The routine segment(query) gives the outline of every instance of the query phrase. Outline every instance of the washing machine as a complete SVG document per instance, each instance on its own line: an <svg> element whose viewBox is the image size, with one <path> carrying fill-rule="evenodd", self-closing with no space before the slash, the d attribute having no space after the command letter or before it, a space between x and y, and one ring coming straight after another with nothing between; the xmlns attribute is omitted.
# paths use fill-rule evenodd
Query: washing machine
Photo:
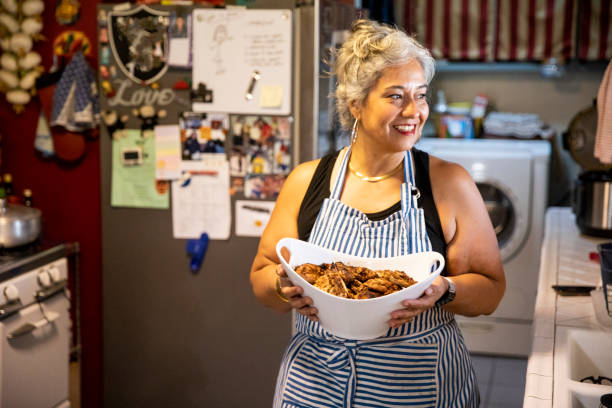
<svg viewBox="0 0 612 408"><path fill-rule="evenodd" d="M460 164L471 174L482 196L496 233L506 278L506 292L496 311L491 315L472 318L457 316L457 321L462 329L468 347L473 353L513 356L527 356L531 350L533 316L537 287L541 245L543 237L545 212L547 200L550 147L549 141L537 140L531 141L487 139L448 139L424 138L415 146L434 156Z"/></svg>

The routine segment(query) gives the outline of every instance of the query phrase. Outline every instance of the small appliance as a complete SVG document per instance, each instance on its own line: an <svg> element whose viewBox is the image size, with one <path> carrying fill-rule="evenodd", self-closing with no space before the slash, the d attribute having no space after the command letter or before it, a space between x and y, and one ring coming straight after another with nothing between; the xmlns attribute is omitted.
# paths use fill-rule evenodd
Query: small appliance
<svg viewBox="0 0 612 408"><path fill-rule="evenodd" d="M573 208L576 218L576 222L581 232L587 235L602 237L612 237L612 172L598 171L587 171L580 174L575 185L574 193Z"/></svg>
<svg viewBox="0 0 612 408"><path fill-rule="evenodd" d="M595 138L597 126L597 111L595 103L591 106L577 113L570 123L568 130L563 136L564 147L569 151L572 157L582 170L574 184L572 200L572 206L577 225L583 234L601 237L612 237L612 165L601 163L594 155Z"/></svg>

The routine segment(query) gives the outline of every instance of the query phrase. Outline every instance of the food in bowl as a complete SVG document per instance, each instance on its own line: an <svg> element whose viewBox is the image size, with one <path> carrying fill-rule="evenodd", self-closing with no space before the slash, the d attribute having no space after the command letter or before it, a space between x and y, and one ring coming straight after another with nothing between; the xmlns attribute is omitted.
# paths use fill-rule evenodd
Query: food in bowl
<svg viewBox="0 0 612 408"><path fill-rule="evenodd" d="M294 270L309 283L322 290L333 295L350 299L372 299L393 293L417 283L416 281L401 271L393 270L373 270L366 267L347 265L341 262L332 262L319 265L308 263L297 266Z"/></svg>

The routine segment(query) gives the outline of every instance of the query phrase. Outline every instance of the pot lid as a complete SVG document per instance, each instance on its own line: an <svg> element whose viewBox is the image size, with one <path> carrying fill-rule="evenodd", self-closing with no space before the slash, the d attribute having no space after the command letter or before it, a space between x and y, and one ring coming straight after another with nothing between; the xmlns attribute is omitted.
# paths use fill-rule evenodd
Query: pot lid
<svg viewBox="0 0 612 408"><path fill-rule="evenodd" d="M38 218L41 216L41 212L39 209L33 208L18 204L13 204L7 203L5 199L0 199L0 219L17 220L25 220Z"/></svg>
<svg viewBox="0 0 612 408"><path fill-rule="evenodd" d="M570 123L567 136L568 148L572 157L576 162L580 166L585 170L599 171L612 169L612 164L602 164L594 155L594 149L597 125L597 112L595 104L594 104L576 114Z"/></svg>

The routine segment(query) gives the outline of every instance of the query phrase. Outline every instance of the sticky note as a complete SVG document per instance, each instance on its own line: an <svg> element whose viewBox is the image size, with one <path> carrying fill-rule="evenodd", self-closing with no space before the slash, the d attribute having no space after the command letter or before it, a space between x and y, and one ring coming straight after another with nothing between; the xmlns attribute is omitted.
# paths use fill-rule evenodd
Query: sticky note
<svg viewBox="0 0 612 408"><path fill-rule="evenodd" d="M260 100L260 106L266 108L280 108L282 101L282 87L277 85L263 85L261 89Z"/></svg>

